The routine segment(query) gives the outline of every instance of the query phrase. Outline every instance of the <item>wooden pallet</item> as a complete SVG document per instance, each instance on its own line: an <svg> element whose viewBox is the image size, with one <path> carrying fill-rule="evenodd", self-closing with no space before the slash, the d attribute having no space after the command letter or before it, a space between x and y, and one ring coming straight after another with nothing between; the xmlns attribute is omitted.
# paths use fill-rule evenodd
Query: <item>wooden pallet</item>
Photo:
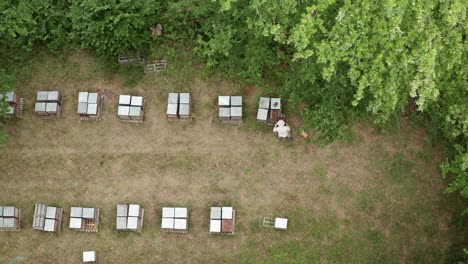
<svg viewBox="0 0 468 264"><path fill-rule="evenodd" d="M176 119L172 118L168 118L168 121L181 122L193 121L192 120L192 116L188 117L190 118L178 118Z"/></svg>
<svg viewBox="0 0 468 264"><path fill-rule="evenodd" d="M165 231L167 233L181 234L185 234L188 233L188 228L187 230L183 230L167 229L163 229L163 231Z"/></svg>
<svg viewBox="0 0 468 264"><path fill-rule="evenodd" d="M167 67L167 61L165 60L158 60L153 63L149 63L144 66L144 71L146 74L151 73L158 73L161 71L165 70Z"/></svg>
<svg viewBox="0 0 468 264"><path fill-rule="evenodd" d="M265 217L263 220L262 226L263 225L265 227L274 228L275 224L275 220L274 219Z"/></svg>
<svg viewBox="0 0 468 264"><path fill-rule="evenodd" d="M220 124L229 124L227 125L231 124L238 125L243 124L243 120L219 120Z"/></svg>
<svg viewBox="0 0 468 264"><path fill-rule="evenodd" d="M136 229L136 232L141 232L143 228L144 218L144 210L145 209L141 208L141 214L140 223L140 227L137 231Z"/></svg>
<svg viewBox="0 0 468 264"><path fill-rule="evenodd" d="M138 120L124 119L120 119L120 121L124 123L137 124L142 124L144 121L144 117L142 120Z"/></svg>
<svg viewBox="0 0 468 264"><path fill-rule="evenodd" d="M100 116L96 117L91 117L87 116L89 117L80 117L80 121L88 121L95 122L99 122L101 121L101 117Z"/></svg>
<svg viewBox="0 0 468 264"><path fill-rule="evenodd" d="M24 108L24 98L20 98L19 101L19 105L20 111L19 109L18 117L21 118L23 114Z"/></svg>

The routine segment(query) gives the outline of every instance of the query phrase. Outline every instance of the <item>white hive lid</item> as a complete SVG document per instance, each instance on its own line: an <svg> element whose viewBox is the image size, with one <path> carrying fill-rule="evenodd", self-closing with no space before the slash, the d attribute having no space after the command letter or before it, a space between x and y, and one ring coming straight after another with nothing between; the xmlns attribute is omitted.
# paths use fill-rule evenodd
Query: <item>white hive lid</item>
<svg viewBox="0 0 468 264"><path fill-rule="evenodd" d="M131 106L129 110L129 116L134 116L136 117L141 116L141 107L139 106Z"/></svg>
<svg viewBox="0 0 468 264"><path fill-rule="evenodd" d="M268 110L266 109L259 108L257 114L257 120L265 120L266 122L268 115Z"/></svg>
<svg viewBox="0 0 468 264"><path fill-rule="evenodd" d="M3 209L3 216L8 217L14 217L15 215L15 207L11 206L4 206Z"/></svg>
<svg viewBox="0 0 468 264"><path fill-rule="evenodd" d="M143 97L141 96L132 96L131 101L131 105L134 106L142 106L143 104Z"/></svg>
<svg viewBox="0 0 468 264"><path fill-rule="evenodd" d="M119 98L119 105L130 105L131 101L131 96L129 95L120 95Z"/></svg>
<svg viewBox="0 0 468 264"><path fill-rule="evenodd" d="M46 105L46 112L57 112L58 110L58 104L54 102L53 103L49 102Z"/></svg>
<svg viewBox="0 0 468 264"><path fill-rule="evenodd" d="M38 91L37 94L36 100L39 101L46 101L48 97L48 92L46 91Z"/></svg>
<svg viewBox="0 0 468 264"><path fill-rule="evenodd" d="M190 93L180 93L180 104L189 104L190 102Z"/></svg>
<svg viewBox="0 0 468 264"><path fill-rule="evenodd" d="M79 92L78 101L80 103L87 103L88 101L88 94L90 93L86 92Z"/></svg>
<svg viewBox="0 0 468 264"><path fill-rule="evenodd" d="M0 217L3 216L3 206L0 206Z"/></svg>
<svg viewBox="0 0 468 264"><path fill-rule="evenodd" d="M117 217L116 222L116 229L123 230L125 230L127 227L127 217Z"/></svg>
<svg viewBox="0 0 468 264"><path fill-rule="evenodd" d="M71 216L69 224L69 228L76 229L80 229L82 226L82 218L78 218L72 217Z"/></svg>
<svg viewBox="0 0 468 264"><path fill-rule="evenodd" d="M83 254L83 262L95 262L96 260L96 252L94 251L84 251Z"/></svg>
<svg viewBox="0 0 468 264"><path fill-rule="evenodd" d="M128 116L129 114L130 107L128 106L119 106L118 109L118 115L121 116Z"/></svg>
<svg viewBox="0 0 468 264"><path fill-rule="evenodd" d="M230 108L226 107L219 107L219 117L230 117L230 112L231 114Z"/></svg>
<svg viewBox="0 0 468 264"><path fill-rule="evenodd" d="M242 107L231 107L230 110L230 115L234 117L242 117Z"/></svg>
<svg viewBox="0 0 468 264"><path fill-rule="evenodd" d="M173 229L174 227L174 218L162 218L161 227L161 228L166 229Z"/></svg>
<svg viewBox="0 0 468 264"><path fill-rule="evenodd" d="M47 100L50 101L58 101L59 99L59 92L57 91L49 91L48 93Z"/></svg>
<svg viewBox="0 0 468 264"><path fill-rule="evenodd" d="M189 115L190 111L190 105L188 104L180 104L179 107L179 115Z"/></svg>
<svg viewBox="0 0 468 264"><path fill-rule="evenodd" d="M90 103L97 104L98 97L98 93L89 93L88 96L88 103Z"/></svg>
<svg viewBox="0 0 468 264"><path fill-rule="evenodd" d="M44 226L43 230L49 232L54 232L55 230L55 224L56 220L54 219L45 219Z"/></svg>
<svg viewBox="0 0 468 264"><path fill-rule="evenodd" d="M271 109L277 110L281 109L281 99L279 98L271 98Z"/></svg>
<svg viewBox="0 0 468 264"><path fill-rule="evenodd" d="M163 207L162 210L162 217L165 218L173 218L175 215L175 209L171 207Z"/></svg>
<svg viewBox="0 0 468 264"><path fill-rule="evenodd" d="M6 228L14 228L15 226L15 218L3 218L3 227Z"/></svg>
<svg viewBox="0 0 468 264"><path fill-rule="evenodd" d="M211 219L210 222L210 232L215 233L220 233L221 231L221 220L215 220Z"/></svg>
<svg viewBox="0 0 468 264"><path fill-rule="evenodd" d="M175 218L187 218L188 213L188 209L184 207L176 207L175 210Z"/></svg>
<svg viewBox="0 0 468 264"><path fill-rule="evenodd" d="M95 216L95 209L93 208L83 208L83 213L82 217L88 219L93 219Z"/></svg>
<svg viewBox="0 0 468 264"><path fill-rule="evenodd" d="M89 115L96 115L97 113L97 104L91 103L90 102L87 106L87 112L85 112Z"/></svg>
<svg viewBox="0 0 468 264"><path fill-rule="evenodd" d="M259 108L268 109L269 109L270 105L270 98L266 97L260 97L259 104Z"/></svg>
<svg viewBox="0 0 468 264"><path fill-rule="evenodd" d="M8 92L5 95L5 102L12 102L14 101L14 97L15 93L12 91ZM3 95L0 95L0 99L2 99Z"/></svg>
<svg viewBox="0 0 468 264"><path fill-rule="evenodd" d="M140 212L140 205L136 204L131 204L129 205L128 216L133 216L138 217Z"/></svg>
<svg viewBox="0 0 468 264"><path fill-rule="evenodd" d="M210 214L210 219L221 219L221 207L211 207Z"/></svg>
<svg viewBox="0 0 468 264"><path fill-rule="evenodd" d="M127 216L128 212L128 206L126 205L117 205L117 216Z"/></svg>
<svg viewBox="0 0 468 264"><path fill-rule="evenodd" d="M242 96L231 96L231 106L242 106Z"/></svg>
<svg viewBox="0 0 468 264"><path fill-rule="evenodd" d="M55 219L56 215L57 209L58 208L54 207L47 206L46 211L46 218L53 219Z"/></svg>
<svg viewBox="0 0 468 264"><path fill-rule="evenodd" d="M128 217L127 222L127 229L133 230L137 230L138 228L138 221L139 221L138 217Z"/></svg>
<svg viewBox="0 0 468 264"><path fill-rule="evenodd" d="M218 96L218 106L230 106L230 96Z"/></svg>
<svg viewBox="0 0 468 264"><path fill-rule="evenodd" d="M229 220L233 218L233 208L231 207L222 207L222 219L227 219Z"/></svg>
<svg viewBox="0 0 468 264"><path fill-rule="evenodd" d="M88 110L88 103L82 102L80 103L78 103L78 108L77 112L80 114L86 114Z"/></svg>
<svg viewBox="0 0 468 264"><path fill-rule="evenodd" d="M12 106L8 106L6 114L14 114L14 107Z"/></svg>
<svg viewBox="0 0 468 264"><path fill-rule="evenodd" d="M83 208L81 207L71 207L70 212L70 217L77 217L81 218L82 216Z"/></svg>
<svg viewBox="0 0 468 264"><path fill-rule="evenodd" d="M170 103L169 105L168 103L167 110L167 114L170 115L177 115L177 112L178 106L179 105L175 104Z"/></svg>
<svg viewBox="0 0 468 264"><path fill-rule="evenodd" d="M179 94L177 93L169 93L168 98L168 104L178 104L178 100Z"/></svg>
<svg viewBox="0 0 468 264"><path fill-rule="evenodd" d="M174 218L174 229L179 230L186 230L187 228L187 219L180 219L176 218L175 220Z"/></svg>
<svg viewBox="0 0 468 264"><path fill-rule="evenodd" d="M275 222L274 227L280 229L287 229L288 220L287 218L283 218L277 217L276 219L275 217Z"/></svg>
<svg viewBox="0 0 468 264"><path fill-rule="evenodd" d="M45 112L46 108L46 103L44 102L36 102L35 105L35 112Z"/></svg>

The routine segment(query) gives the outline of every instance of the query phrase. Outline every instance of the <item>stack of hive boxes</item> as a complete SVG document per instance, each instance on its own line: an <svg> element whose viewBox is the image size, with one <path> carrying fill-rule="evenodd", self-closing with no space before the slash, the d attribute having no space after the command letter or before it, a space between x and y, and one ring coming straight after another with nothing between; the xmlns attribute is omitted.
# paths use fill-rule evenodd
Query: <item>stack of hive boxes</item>
<svg viewBox="0 0 468 264"><path fill-rule="evenodd" d="M42 204L36 204L35 209L33 223L33 229L49 232L56 232L60 231L62 218L63 209Z"/></svg>
<svg viewBox="0 0 468 264"><path fill-rule="evenodd" d="M59 116L61 111L61 105L62 99L59 91L38 91L35 106L35 111L37 115L42 116Z"/></svg>
<svg viewBox="0 0 468 264"><path fill-rule="evenodd" d="M235 210L231 207L211 207L210 214L210 234L228 234L233 235L235 227Z"/></svg>
<svg viewBox="0 0 468 264"><path fill-rule="evenodd" d="M242 96L218 96L218 117L221 123L225 124L232 123L242 123Z"/></svg>
<svg viewBox="0 0 468 264"><path fill-rule="evenodd" d="M14 116L18 117L21 116L21 110L20 100L15 92L12 91L5 94L0 94L0 100L4 99L5 101L8 105L7 113L5 113L9 116Z"/></svg>
<svg viewBox="0 0 468 264"><path fill-rule="evenodd" d="M164 231L168 232L183 233L187 233L188 229L188 209L181 207L162 207L162 218L161 227Z"/></svg>
<svg viewBox="0 0 468 264"><path fill-rule="evenodd" d="M273 124L277 122L281 116L281 99L279 98L260 97L259 104L259 106L257 114L257 121L260 123L264 123Z"/></svg>
<svg viewBox="0 0 468 264"><path fill-rule="evenodd" d="M124 95L120 95L119 100L118 112L118 116L122 121L134 123L142 123L144 119L144 101L143 97L139 96Z"/></svg>
<svg viewBox="0 0 468 264"><path fill-rule="evenodd" d="M20 209L12 206L0 206L0 231L19 231L20 229Z"/></svg>
<svg viewBox="0 0 468 264"><path fill-rule="evenodd" d="M169 93L168 97L167 116L169 120L187 120L191 118L191 98L190 93Z"/></svg>
<svg viewBox="0 0 468 264"><path fill-rule="evenodd" d="M143 225L143 221L144 209L140 205L136 204L131 204L127 205L117 205L117 217L116 226L117 230L136 231L141 231Z"/></svg>
<svg viewBox="0 0 468 264"><path fill-rule="evenodd" d="M74 229L77 231L92 232L98 232L99 214L99 209L91 208L71 207L69 228Z"/></svg>
<svg viewBox="0 0 468 264"><path fill-rule="evenodd" d="M87 117L93 119L97 119L99 118L101 109L100 108L100 97L98 93L80 92L79 91L78 104L78 114L82 117ZM87 119L82 119L85 120Z"/></svg>

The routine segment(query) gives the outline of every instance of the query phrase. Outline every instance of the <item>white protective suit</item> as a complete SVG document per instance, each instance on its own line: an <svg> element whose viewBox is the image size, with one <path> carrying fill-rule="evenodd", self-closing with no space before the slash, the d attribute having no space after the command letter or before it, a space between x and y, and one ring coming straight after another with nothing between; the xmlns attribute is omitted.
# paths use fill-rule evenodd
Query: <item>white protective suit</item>
<svg viewBox="0 0 468 264"><path fill-rule="evenodd" d="M279 120L275 125L272 132L277 133L279 139L280 138L285 138L289 137L290 131L290 129L283 120Z"/></svg>

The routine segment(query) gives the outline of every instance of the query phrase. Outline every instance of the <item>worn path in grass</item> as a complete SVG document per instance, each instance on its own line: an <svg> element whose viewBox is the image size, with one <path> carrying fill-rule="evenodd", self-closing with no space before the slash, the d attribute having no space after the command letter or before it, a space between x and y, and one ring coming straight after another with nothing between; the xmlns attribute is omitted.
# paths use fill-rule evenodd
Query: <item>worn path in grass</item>
<svg viewBox="0 0 468 264"><path fill-rule="evenodd" d="M448 214L443 210L445 202L441 194L442 182L438 173L436 151L422 134L412 135L406 127L385 135L377 135L368 125L356 126L356 136L352 143L336 143L324 148L306 144L299 139L292 144L276 140L268 127L256 125L253 118L260 90L255 90L245 99L247 120L242 126L220 126L215 120L215 97L221 94L239 94L243 87L215 78L201 80L189 64L171 65L165 79L147 75L138 85L125 87L127 80L117 75L103 74L88 55L80 53L72 56L65 63L48 58L41 60L43 66L33 65L31 73L18 91L27 101L23 120L6 124L9 136L6 147L2 150L0 203L16 205L22 209L22 232L0 234L0 263L7 263L18 256L25 257L24 263L80 263L82 250L97 250L101 263L213 263L217 262L272 263L348 262L399 263L412 262L439 263L443 261L448 239ZM50 88L63 92L63 117L57 121L38 120L32 113L35 91ZM31 230L34 203L45 203L62 207L66 210L61 233L51 234ZM115 232L115 206L119 203L140 203L145 209L145 221L142 234ZM211 205L233 205L237 212L236 236L231 237L208 235L209 209ZM120 123L116 116L116 97L121 93L145 96L146 102L145 123L140 125ZM165 117L167 92L191 91L194 101L194 121L189 123L168 122ZM76 113L78 91L99 90L105 93L103 121L98 123L80 122ZM68 229L69 206L100 207L101 219L98 234L79 233ZM187 235L164 234L160 227L161 206L188 206L190 211L190 229ZM287 232L277 232L261 227L262 217L289 216L290 226Z"/></svg>

